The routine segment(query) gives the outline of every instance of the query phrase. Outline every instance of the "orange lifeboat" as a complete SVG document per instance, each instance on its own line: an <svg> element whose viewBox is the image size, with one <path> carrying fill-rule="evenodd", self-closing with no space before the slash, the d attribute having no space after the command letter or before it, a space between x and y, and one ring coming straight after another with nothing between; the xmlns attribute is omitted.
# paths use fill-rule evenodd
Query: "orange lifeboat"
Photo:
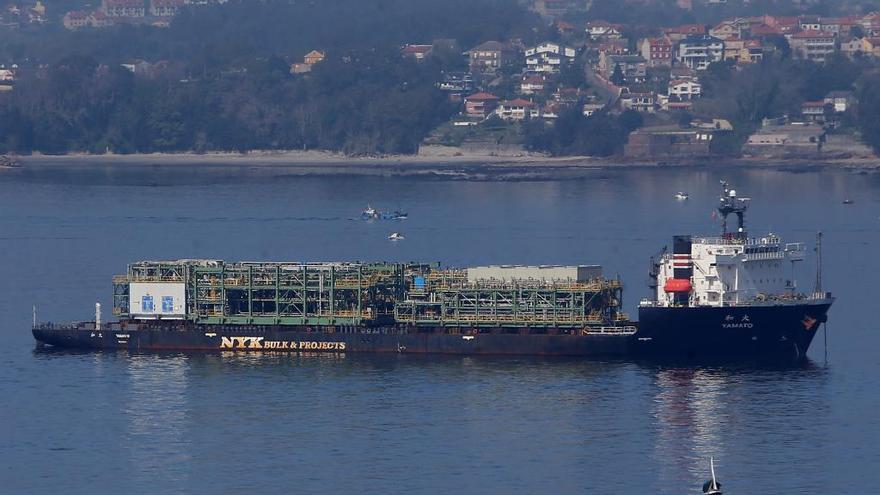
<svg viewBox="0 0 880 495"><path fill-rule="evenodd" d="M664 291L672 293L688 293L692 290L692 286L690 280L686 279L677 279L673 278L671 279L667 279L664 285Z"/></svg>

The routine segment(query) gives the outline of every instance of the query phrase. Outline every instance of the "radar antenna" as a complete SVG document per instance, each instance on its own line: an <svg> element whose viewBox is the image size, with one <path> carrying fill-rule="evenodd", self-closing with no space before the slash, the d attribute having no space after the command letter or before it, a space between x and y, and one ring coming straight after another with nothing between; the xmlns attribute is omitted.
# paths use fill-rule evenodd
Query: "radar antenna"
<svg viewBox="0 0 880 495"><path fill-rule="evenodd" d="M721 215L722 219L722 236L726 239L737 239L742 240L746 238L746 234L744 224L744 215L749 206L750 198L738 198L736 190L730 188L728 183L724 180L720 181L723 191L719 201L718 211ZM727 225L727 216L733 213L737 215L737 228L736 232L728 232Z"/></svg>

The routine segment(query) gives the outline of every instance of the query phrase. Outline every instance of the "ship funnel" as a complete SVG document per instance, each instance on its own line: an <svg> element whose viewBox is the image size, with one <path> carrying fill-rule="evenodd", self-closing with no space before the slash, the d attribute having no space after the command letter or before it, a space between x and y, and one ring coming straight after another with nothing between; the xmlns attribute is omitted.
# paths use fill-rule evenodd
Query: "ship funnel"
<svg viewBox="0 0 880 495"><path fill-rule="evenodd" d="M688 304L689 297L691 290L691 279L693 275L693 267L691 255L692 249L692 238L688 235L678 235L673 237L673 278L667 280L663 290L672 293L676 304L684 306Z"/></svg>

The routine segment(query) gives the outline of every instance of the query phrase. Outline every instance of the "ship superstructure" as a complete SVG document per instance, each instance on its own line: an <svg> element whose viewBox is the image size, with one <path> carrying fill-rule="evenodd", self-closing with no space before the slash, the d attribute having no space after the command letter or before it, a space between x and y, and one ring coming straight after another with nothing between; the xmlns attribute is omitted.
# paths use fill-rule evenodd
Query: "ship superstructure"
<svg viewBox="0 0 880 495"><path fill-rule="evenodd" d="M771 232L760 237L749 238L744 227L744 214L749 204L749 198L738 198L736 192L723 182L723 192L718 209L722 219L722 234L716 237L694 237L683 235L673 237L673 253L664 253L653 268L653 300L643 302L642 306L658 306L721 307L796 300L806 297L798 294L795 278L795 264L805 260L805 248L803 243L783 243L779 236ZM731 214L737 214L737 229L729 232L726 218Z"/></svg>
<svg viewBox="0 0 880 495"><path fill-rule="evenodd" d="M819 283L810 294L799 291L795 278L795 266L806 258L804 243L784 243L780 237L772 232L759 237L749 237L745 227L745 215L751 199L741 197L722 180L722 192L717 208L722 224L721 236L695 237L688 235L674 236L672 253L665 252L651 263L652 297L639 304L640 331L637 345L653 352L686 356L719 355L792 354L800 358L805 354L833 302L832 294L823 292ZM736 229L728 229L729 215L736 216Z"/></svg>

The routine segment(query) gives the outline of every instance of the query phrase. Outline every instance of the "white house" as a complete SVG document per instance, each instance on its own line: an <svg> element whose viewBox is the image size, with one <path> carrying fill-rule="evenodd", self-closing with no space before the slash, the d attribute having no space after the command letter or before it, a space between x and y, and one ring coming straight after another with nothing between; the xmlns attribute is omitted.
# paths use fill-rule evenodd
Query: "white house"
<svg viewBox="0 0 880 495"><path fill-rule="evenodd" d="M549 42L544 42L525 51L526 63L526 70L530 72L545 73L558 73L563 65L566 65L573 61L576 55L576 50L557 43Z"/></svg>
<svg viewBox="0 0 880 495"><path fill-rule="evenodd" d="M542 76L525 76L522 81L520 87L520 93L529 95L543 92L545 88L545 81Z"/></svg>
<svg viewBox="0 0 880 495"><path fill-rule="evenodd" d="M627 110L633 110L644 113L654 113L655 109L655 95L652 93L626 93L620 96L620 104L622 109Z"/></svg>
<svg viewBox="0 0 880 495"><path fill-rule="evenodd" d="M680 101L690 100L701 97L701 86L698 82L691 80L671 80L668 85L668 96L671 97L676 98Z"/></svg>
<svg viewBox="0 0 880 495"><path fill-rule="evenodd" d="M526 57L532 56L538 54L553 54L566 57L567 58L574 58L576 54L576 49L552 42L544 42L532 48L527 49L525 52Z"/></svg>
<svg viewBox="0 0 880 495"><path fill-rule="evenodd" d="M522 121L531 118L535 118L540 116L537 106L530 101L518 98L513 100L505 101L501 102L495 112L501 119L509 121Z"/></svg>
<svg viewBox="0 0 880 495"><path fill-rule="evenodd" d="M831 106L834 113L844 113L854 104L854 97L852 91L832 91L825 96L824 103Z"/></svg>
<svg viewBox="0 0 880 495"><path fill-rule="evenodd" d="M622 36L622 26L618 24L614 24L599 20L590 22L587 24L586 31L587 35L593 40L606 39L620 39Z"/></svg>
<svg viewBox="0 0 880 495"><path fill-rule="evenodd" d="M694 35L687 37L680 42L679 47L678 59L684 65L695 70L704 70L712 63L723 60L724 54L724 43L721 39L707 35Z"/></svg>

